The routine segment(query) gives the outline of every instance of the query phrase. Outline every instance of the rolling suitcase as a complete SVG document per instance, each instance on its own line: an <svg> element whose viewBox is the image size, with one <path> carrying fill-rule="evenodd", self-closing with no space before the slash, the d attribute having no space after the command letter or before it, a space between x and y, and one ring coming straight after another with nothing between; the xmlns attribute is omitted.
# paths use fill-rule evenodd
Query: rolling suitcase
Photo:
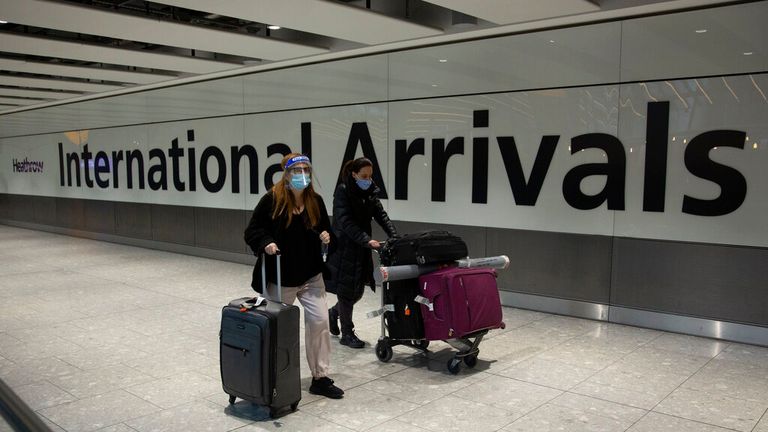
<svg viewBox="0 0 768 432"><path fill-rule="evenodd" d="M454 235L447 231L436 231L423 231L388 240L380 253L381 264L387 266L418 264L420 265L436 263L445 263L467 257L468 252L466 243L459 237Z"/></svg>
<svg viewBox="0 0 768 432"><path fill-rule="evenodd" d="M486 268L447 268L420 276L419 281L421 292L420 306L424 322L425 339L430 340L442 340L463 338L483 330L503 328L502 311L496 280L496 273L494 269Z"/></svg>
<svg viewBox="0 0 768 432"><path fill-rule="evenodd" d="M223 389L229 396L229 402L233 404L238 397L259 405L268 406L272 418L288 407L295 412L301 397L299 354L299 307L259 297L253 298L246 297L231 301L222 311L220 338L220 366ZM277 274L278 296L280 296L280 259L277 255ZM262 259L262 286L266 288L265 265L266 259Z"/></svg>

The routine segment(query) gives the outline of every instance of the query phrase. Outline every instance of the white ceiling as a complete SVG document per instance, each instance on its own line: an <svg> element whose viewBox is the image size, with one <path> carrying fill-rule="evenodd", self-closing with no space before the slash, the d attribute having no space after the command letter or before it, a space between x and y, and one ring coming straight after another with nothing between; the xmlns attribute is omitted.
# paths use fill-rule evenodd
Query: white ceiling
<svg viewBox="0 0 768 432"><path fill-rule="evenodd" d="M367 47L450 35L467 36L485 30L524 24L526 30L587 20L614 19L632 15L654 13L727 2L714 0L320 0L163 0L149 2L141 0L0 0L0 30L0 111L14 111L39 104L174 79ZM282 26L280 30L267 30L267 24Z"/></svg>

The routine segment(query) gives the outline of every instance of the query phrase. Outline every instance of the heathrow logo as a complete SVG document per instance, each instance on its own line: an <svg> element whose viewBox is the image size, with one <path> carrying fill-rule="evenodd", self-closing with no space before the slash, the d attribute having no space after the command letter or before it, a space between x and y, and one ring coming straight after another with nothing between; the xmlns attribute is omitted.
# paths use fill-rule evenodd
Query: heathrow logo
<svg viewBox="0 0 768 432"><path fill-rule="evenodd" d="M15 158L12 160L13 172L18 173L42 173L43 171L44 161L30 161L25 157L22 161Z"/></svg>

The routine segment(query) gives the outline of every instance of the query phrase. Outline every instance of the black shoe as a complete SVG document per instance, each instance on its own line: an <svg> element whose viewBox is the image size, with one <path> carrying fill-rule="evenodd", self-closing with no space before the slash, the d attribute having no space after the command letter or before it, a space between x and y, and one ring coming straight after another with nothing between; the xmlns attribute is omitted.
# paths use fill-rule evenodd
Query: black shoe
<svg viewBox="0 0 768 432"><path fill-rule="evenodd" d="M365 342L361 340L353 333L349 334L346 334L341 337L340 342L343 345L349 346L350 348L354 348L358 349L360 348L364 348Z"/></svg>
<svg viewBox="0 0 768 432"><path fill-rule="evenodd" d="M335 386L333 380L327 377L323 377L321 378L313 378L309 391L312 394L319 395L334 399L338 399L342 398L344 394L343 390Z"/></svg>
<svg viewBox="0 0 768 432"><path fill-rule="evenodd" d="M331 308L329 310L329 329L331 334L337 336L340 334L340 330L338 322L339 317L337 309Z"/></svg>

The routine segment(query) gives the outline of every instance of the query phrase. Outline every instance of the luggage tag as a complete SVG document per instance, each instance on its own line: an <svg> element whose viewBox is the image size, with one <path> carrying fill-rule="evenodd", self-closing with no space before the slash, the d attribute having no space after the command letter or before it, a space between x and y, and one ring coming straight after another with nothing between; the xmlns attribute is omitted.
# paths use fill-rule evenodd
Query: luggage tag
<svg viewBox="0 0 768 432"><path fill-rule="evenodd" d="M386 304L388 305L384 305L382 308L367 313L366 316L368 318L374 318L384 314L386 312L394 312L394 305L392 304Z"/></svg>
<svg viewBox="0 0 768 432"><path fill-rule="evenodd" d="M417 295L414 299L415 303L419 303L428 307L429 311L434 311L434 307L433 303L423 296Z"/></svg>
<svg viewBox="0 0 768 432"><path fill-rule="evenodd" d="M255 297L252 299L244 302L240 304L240 312L245 312L259 306L264 303L267 302L267 299L263 297Z"/></svg>

